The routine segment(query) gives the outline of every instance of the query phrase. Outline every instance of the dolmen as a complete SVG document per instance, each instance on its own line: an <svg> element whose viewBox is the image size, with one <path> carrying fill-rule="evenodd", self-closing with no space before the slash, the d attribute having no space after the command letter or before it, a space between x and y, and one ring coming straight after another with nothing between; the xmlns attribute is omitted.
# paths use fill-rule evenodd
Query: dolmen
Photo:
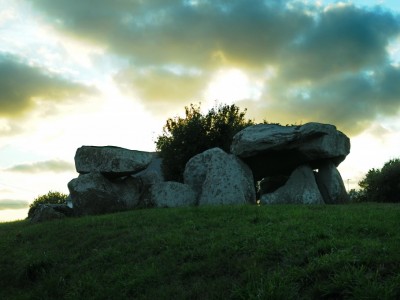
<svg viewBox="0 0 400 300"><path fill-rule="evenodd" d="M308 123L301 126L284 126L273 124L260 124L248 127L234 136L231 148L231 152L243 160L252 170L255 180L261 182L264 187L260 192L261 203L269 204L286 203L311 204L336 204L348 202L348 197L344 184L337 167L346 157L350 151L350 140L346 135L336 129L334 125L317 123ZM280 181L281 185L275 183Z"/></svg>
<svg viewBox="0 0 400 300"><path fill-rule="evenodd" d="M226 205L256 203L256 198L263 204L339 204L348 202L348 196L342 179L337 167L350 152L350 140L346 135L336 129L333 125L317 123L308 123L301 126L284 126L273 124L258 124L246 128L235 135L229 153L217 148L212 148L194 156L187 162L183 176L183 182L165 181L162 171L162 158L159 153L131 150L113 146L83 146L78 149L75 156L75 165L79 176L68 183L69 195L75 215L93 215L140 208L157 207L169 207L211 205Z"/></svg>

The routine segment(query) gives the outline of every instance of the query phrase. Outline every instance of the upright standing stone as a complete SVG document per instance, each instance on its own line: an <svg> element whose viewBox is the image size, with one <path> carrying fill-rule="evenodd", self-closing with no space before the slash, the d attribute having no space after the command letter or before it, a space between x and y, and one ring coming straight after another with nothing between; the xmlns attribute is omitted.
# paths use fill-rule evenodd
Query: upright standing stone
<svg viewBox="0 0 400 300"><path fill-rule="evenodd" d="M325 203L330 204L341 204L349 202L349 197L346 191L344 183L341 176L339 172L333 163L329 161L327 161L320 166L316 175L316 178L319 189L324 199Z"/></svg>
<svg viewBox="0 0 400 300"><path fill-rule="evenodd" d="M153 184L159 182L163 182L164 180L164 176L162 170L162 163L163 159L159 156L159 153L155 152L153 152L153 159L152 159L150 164L143 170L131 176L142 179L147 184Z"/></svg>
<svg viewBox="0 0 400 300"><path fill-rule="evenodd" d="M142 183L142 187L143 189L140 201L141 202L140 207L153 207L155 204L151 194L151 188L155 185L165 181L161 166L163 160L157 152L154 152L153 158L151 162L147 167L147 168L131 176L137 179Z"/></svg>
<svg viewBox="0 0 400 300"><path fill-rule="evenodd" d="M206 151L191 158L186 165L184 173L184 182L193 188L196 194L199 205L232 204L255 203L255 188L252 174L250 169L234 155L230 155L218 148L214 148Z"/></svg>
<svg viewBox="0 0 400 300"><path fill-rule="evenodd" d="M323 198L318 188L313 171L310 166L306 165L302 165L295 169L284 186L281 187L274 192L269 194L265 194L261 196L261 203L266 204L324 204Z"/></svg>

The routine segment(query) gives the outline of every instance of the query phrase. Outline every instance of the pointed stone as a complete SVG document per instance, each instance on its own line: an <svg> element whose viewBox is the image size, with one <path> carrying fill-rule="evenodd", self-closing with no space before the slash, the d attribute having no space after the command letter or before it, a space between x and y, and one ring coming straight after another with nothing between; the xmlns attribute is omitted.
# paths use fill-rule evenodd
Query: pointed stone
<svg viewBox="0 0 400 300"><path fill-rule="evenodd" d="M349 202L349 197L346 191L344 183L340 174L335 165L329 161L324 162L326 163L321 164L316 174L316 178L317 184L326 204L341 204Z"/></svg>
<svg viewBox="0 0 400 300"><path fill-rule="evenodd" d="M281 187L272 193L262 195L260 201L264 204L324 204L323 198L318 188L313 171L310 166L306 165L302 165L295 169L284 186Z"/></svg>

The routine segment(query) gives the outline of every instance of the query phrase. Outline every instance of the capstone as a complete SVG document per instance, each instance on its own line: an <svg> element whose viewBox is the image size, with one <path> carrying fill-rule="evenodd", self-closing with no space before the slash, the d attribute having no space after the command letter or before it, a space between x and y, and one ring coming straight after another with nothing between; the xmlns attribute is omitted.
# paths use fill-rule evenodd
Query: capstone
<svg viewBox="0 0 400 300"><path fill-rule="evenodd" d="M235 135L231 147L231 152L241 158L244 162L248 164L252 171L254 176L257 181L269 176L280 175L289 175L296 168L301 165L306 164L310 165L313 169L317 169L320 164L328 160L332 161L336 167L343 161L350 151L350 140L346 135L336 129L333 125L317 123L308 123L301 126L284 126L273 124L260 124L251 126L244 129Z"/></svg>
<svg viewBox="0 0 400 300"><path fill-rule="evenodd" d="M96 146L83 146L77 149L75 157L75 166L78 173L83 174L94 172L100 172L105 176L110 178L121 177L137 173L140 171L145 169L152 161L154 154L155 153L132 150L113 146L106 146L102 147Z"/></svg>

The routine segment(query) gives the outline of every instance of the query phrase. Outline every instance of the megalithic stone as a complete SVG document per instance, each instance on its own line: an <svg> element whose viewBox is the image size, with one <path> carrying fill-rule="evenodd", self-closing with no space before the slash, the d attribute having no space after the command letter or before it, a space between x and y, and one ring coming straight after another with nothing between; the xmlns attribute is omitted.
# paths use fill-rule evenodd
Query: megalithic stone
<svg viewBox="0 0 400 300"><path fill-rule="evenodd" d="M83 146L77 149L75 157L75 164L77 172L81 174L86 174L92 172L99 172L108 177L120 177L134 174L146 168L151 162L154 156L154 153L127 149L113 146L106 146L102 147L98 146Z"/></svg>
<svg viewBox="0 0 400 300"><path fill-rule="evenodd" d="M293 171L285 185L284 185L272 193L262 195L260 201L264 204L324 204L323 198L318 188L313 171L310 166L306 165L302 165L297 168Z"/></svg>
<svg viewBox="0 0 400 300"><path fill-rule="evenodd" d="M346 191L344 183L340 174L333 162L328 160L321 164L316 175L317 184L326 204L341 204L349 202L349 197Z"/></svg>
<svg viewBox="0 0 400 300"><path fill-rule="evenodd" d="M244 129L235 135L231 147L231 152L241 158L252 170L254 177L257 181L269 176L280 175L289 175L297 167L304 164L308 164L314 169L318 168L321 161L331 160L337 166L343 161L350 151L350 140L346 135L337 130L335 126L329 124L313 123L308 123L301 126L284 126L273 124L260 124L248 127Z"/></svg>

